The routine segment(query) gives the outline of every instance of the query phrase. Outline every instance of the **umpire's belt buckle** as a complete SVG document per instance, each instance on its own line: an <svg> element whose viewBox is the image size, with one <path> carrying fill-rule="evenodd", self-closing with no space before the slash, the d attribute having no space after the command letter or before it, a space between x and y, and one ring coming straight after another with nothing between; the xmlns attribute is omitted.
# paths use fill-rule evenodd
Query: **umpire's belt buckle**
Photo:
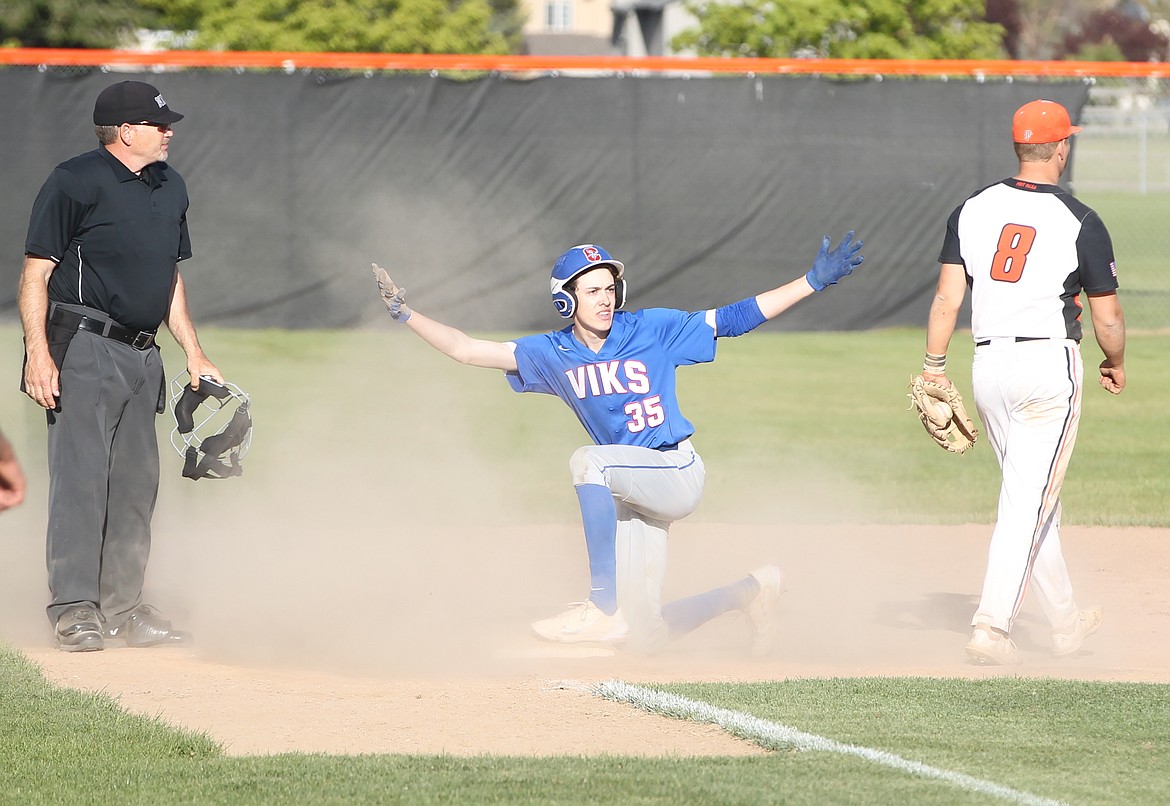
<svg viewBox="0 0 1170 806"><path fill-rule="evenodd" d="M51 302L49 321L67 328L79 331L85 331L126 344L140 351L148 349L155 344L155 331L135 331L107 318L99 318L61 307Z"/></svg>

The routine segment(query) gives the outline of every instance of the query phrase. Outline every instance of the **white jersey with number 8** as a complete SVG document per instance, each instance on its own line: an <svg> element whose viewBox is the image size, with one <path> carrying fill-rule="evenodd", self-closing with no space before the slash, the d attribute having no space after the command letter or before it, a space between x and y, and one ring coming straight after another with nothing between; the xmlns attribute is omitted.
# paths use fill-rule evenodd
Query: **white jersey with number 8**
<svg viewBox="0 0 1170 806"><path fill-rule="evenodd" d="M1003 337L1070 339L1079 341L1082 335L1080 292L1105 293L1118 288L1110 237L1098 214L1057 186L1037 184L1009 178L976 193L956 209L950 217L940 262L964 265L972 293L972 336L976 342Z"/></svg>

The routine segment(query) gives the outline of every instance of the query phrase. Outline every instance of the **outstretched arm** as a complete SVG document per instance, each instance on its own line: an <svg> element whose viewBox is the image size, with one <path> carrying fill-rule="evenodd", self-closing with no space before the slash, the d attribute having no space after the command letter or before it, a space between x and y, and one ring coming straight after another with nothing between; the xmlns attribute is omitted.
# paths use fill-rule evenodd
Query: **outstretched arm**
<svg viewBox="0 0 1170 806"><path fill-rule="evenodd" d="M378 284L381 296L392 318L396 321L406 325L436 350L463 364L480 367L514 371L518 368L514 353L514 344L474 338L462 331L427 317L408 307L405 302L405 290L396 286L386 271L376 264L372 264L373 274Z"/></svg>
<svg viewBox="0 0 1170 806"><path fill-rule="evenodd" d="M762 293L756 296L755 300L765 321L771 320L800 301L816 293L815 289L810 285L806 277L802 276L779 287Z"/></svg>
<svg viewBox="0 0 1170 806"><path fill-rule="evenodd" d="M764 322L772 319L805 298L834 284L851 273L865 258L860 252L864 242L854 240L854 232L850 231L836 248L830 250L831 240L827 235L823 239L821 248L812 266L804 276L751 298L713 310L716 333L718 337L734 337L748 332Z"/></svg>

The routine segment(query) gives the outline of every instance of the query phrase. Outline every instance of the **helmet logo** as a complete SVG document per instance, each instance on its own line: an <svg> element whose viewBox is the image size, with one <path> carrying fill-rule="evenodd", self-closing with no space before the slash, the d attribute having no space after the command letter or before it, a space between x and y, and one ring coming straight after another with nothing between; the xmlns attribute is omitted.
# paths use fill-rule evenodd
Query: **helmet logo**
<svg viewBox="0 0 1170 806"><path fill-rule="evenodd" d="M603 248L594 244L586 243L574 246L560 256L553 266L550 278L550 284L554 305L561 317L568 319L573 317L577 307L574 292L568 287L575 279L599 266L608 266L615 279L617 292L615 308L621 308L625 295L625 284L622 276L624 265L610 256Z"/></svg>

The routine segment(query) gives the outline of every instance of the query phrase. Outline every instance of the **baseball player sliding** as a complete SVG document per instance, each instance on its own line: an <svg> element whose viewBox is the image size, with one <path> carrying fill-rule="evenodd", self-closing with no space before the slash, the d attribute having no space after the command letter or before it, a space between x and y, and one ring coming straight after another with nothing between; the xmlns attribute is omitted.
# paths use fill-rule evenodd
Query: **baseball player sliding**
<svg viewBox="0 0 1170 806"><path fill-rule="evenodd" d="M948 220L936 294L929 313L923 378L947 385L945 355L968 284L972 295L972 333L975 345L972 379L975 402L1002 471L997 521L991 538L984 585L966 651L970 662L989 664L1016 664L1020 658L1010 633L1030 584L1051 627L1051 650L1058 656L1074 654L1103 621L1101 607L1078 608L1060 545L1060 490L1076 439L1082 404L1081 290L1088 296L1094 335L1105 357L1099 368L1099 382L1110 394L1120 394L1126 383L1124 365L1125 327L1110 236L1097 214L1057 185L1068 163L1072 135L1079 131L1062 105L1040 99L1018 108L1011 127L1020 169L1015 176L978 191L955 210Z"/></svg>
<svg viewBox="0 0 1170 806"><path fill-rule="evenodd" d="M835 249L827 236L808 274L774 289L730 305L699 312L654 308L631 312L620 311L628 297L623 264L597 244L573 246L556 260L551 273L551 295L558 314L572 322L564 329L505 342L477 339L408 308L404 293L376 263L372 268L391 318L407 326L438 351L464 364L503 370L514 391L553 394L569 405L594 442L572 454L570 468L581 512L591 579L590 597L557 616L531 624L536 636L550 641L620 644L641 651L651 650L729 611L744 611L751 629L753 655L767 655L775 640L782 576L780 568L765 565L732 584L662 605L669 524L689 515L699 503L705 482L704 463L691 439L695 428L681 412L676 394L676 368L715 360L716 338L741 336L851 273L864 259L851 231Z"/></svg>

